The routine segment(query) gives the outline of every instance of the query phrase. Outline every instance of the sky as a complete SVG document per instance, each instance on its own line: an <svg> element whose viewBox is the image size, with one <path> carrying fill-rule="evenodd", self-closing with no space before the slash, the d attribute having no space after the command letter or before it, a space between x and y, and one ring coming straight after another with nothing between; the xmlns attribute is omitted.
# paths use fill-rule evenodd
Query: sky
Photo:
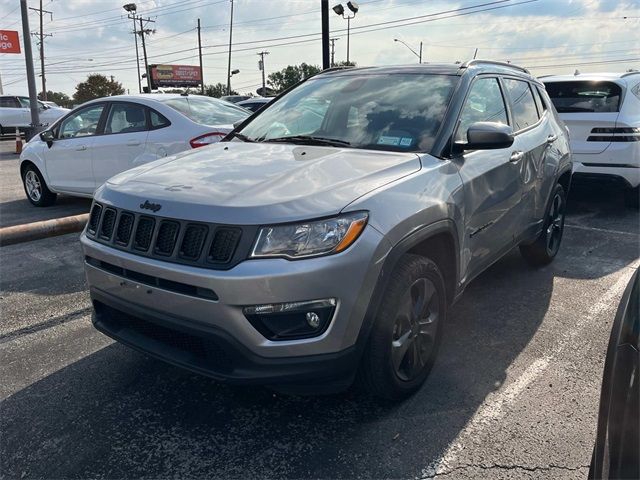
<svg viewBox="0 0 640 480"><path fill-rule="evenodd" d="M640 0L361 0L355 18L351 20L350 59L360 66L406 64L419 61L409 48L393 39L400 39L416 52L423 43L423 62L454 62L472 59L477 48L477 58L508 61L527 67L536 75L614 71L619 72L632 68L640 70ZM44 15L45 51L46 90L59 91L72 95L76 85L92 73L111 75L133 94L138 90L133 26L122 7L126 0L43 0L43 9L53 13ZM254 92L261 84L261 73L258 68L258 52L268 51L265 61L267 74L295 63L322 65L320 0L234 0L232 67L241 71L232 77L232 87L241 92ZM204 83L226 83L231 0L138 0L138 14L155 21L146 26L156 31L145 38L149 63L198 65L196 23L201 18ZM5 94L24 95L27 91L24 54L0 54L0 73ZM0 0L0 29L20 31L22 45L22 28L19 0ZM346 60L347 21L330 10L331 37L335 37L335 60ZM32 37L38 87L41 91L39 49L36 38ZM29 9L29 30L35 33L39 28L39 13ZM28 6L37 8L40 1L30 0ZM346 6L346 0L330 0L330 7L342 1Z"/></svg>

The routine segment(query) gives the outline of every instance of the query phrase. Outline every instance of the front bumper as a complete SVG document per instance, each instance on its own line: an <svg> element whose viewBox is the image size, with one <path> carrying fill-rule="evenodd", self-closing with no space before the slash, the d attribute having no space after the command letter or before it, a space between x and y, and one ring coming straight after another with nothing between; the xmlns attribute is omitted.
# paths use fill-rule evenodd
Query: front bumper
<svg viewBox="0 0 640 480"><path fill-rule="evenodd" d="M357 366L356 341L384 258L389 251L381 234L368 226L351 248L337 255L294 261L279 259L246 260L228 271L222 271L169 263L120 251L98 243L83 235L81 239L86 260L85 267L91 297L95 307L94 323L97 329L128 345L175 364L224 380L237 382L284 383L310 378L328 379L354 371ZM251 325L242 312L244 306L309 300L335 297L338 303L330 326L320 336L297 340L269 341ZM167 284L171 286L180 284L215 293L215 297L207 298L158 286ZM135 277L119 275L118 268L137 273ZM153 285L144 278L159 278L163 281ZM113 266L109 271L99 265Z"/></svg>

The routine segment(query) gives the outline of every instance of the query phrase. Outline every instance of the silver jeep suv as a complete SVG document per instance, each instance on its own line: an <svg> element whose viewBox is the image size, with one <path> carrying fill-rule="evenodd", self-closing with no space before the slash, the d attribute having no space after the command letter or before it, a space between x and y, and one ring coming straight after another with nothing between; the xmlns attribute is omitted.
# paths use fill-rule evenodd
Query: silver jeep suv
<svg viewBox="0 0 640 480"><path fill-rule="evenodd" d="M524 69L496 62L473 61L460 65L418 65L326 71L294 87L237 127L222 143L151 163L115 176L98 189L82 241L96 328L118 341L163 360L227 382L268 385L291 392L346 389L356 378L376 396L397 399L416 391L425 380L434 362L449 308L470 281L516 245L533 265L548 264L559 251L572 164L566 131L541 84Z"/></svg>

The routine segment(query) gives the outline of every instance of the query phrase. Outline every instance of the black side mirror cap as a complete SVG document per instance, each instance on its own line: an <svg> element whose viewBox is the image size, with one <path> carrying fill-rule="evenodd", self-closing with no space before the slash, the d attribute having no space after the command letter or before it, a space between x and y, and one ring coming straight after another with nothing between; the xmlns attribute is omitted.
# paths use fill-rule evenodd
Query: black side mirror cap
<svg viewBox="0 0 640 480"><path fill-rule="evenodd" d="M456 142L454 145L454 152L461 153L466 150L480 150L501 149L510 147L514 141L514 136L512 127L504 124L493 122L475 122L467 129L467 142Z"/></svg>
<svg viewBox="0 0 640 480"><path fill-rule="evenodd" d="M50 149L55 138L54 133L50 130L46 130L40 133L40 137L43 142L46 142Z"/></svg>

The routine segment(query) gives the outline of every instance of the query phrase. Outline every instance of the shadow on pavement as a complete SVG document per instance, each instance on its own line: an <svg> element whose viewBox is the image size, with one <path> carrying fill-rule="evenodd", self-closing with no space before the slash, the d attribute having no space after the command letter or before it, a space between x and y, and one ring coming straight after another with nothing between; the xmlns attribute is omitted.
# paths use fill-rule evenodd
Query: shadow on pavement
<svg viewBox="0 0 640 480"><path fill-rule="evenodd" d="M0 204L0 228L10 226L57 218L85 213L89 212L91 204L91 199L59 195L54 205L49 207L36 207L30 204L26 198L5 202Z"/></svg>

